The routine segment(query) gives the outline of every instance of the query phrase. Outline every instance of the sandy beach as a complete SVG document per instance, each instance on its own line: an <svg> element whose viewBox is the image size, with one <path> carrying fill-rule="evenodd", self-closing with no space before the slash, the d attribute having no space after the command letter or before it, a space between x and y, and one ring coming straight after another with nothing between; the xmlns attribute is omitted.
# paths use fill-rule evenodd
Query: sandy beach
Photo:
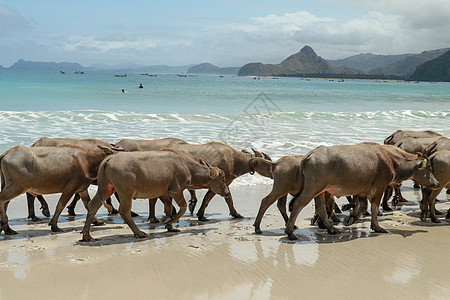
<svg viewBox="0 0 450 300"><path fill-rule="evenodd" d="M252 225L261 200L271 189L270 185L232 188L236 208L245 218L241 220L233 220L229 218L224 200L216 195L206 212L211 221L203 223L186 213L179 225L180 233L168 233L161 224L147 223L148 205L147 200L135 200L132 209L140 214L135 220L141 230L149 234L149 239L137 240L119 215L108 216L105 209L101 208L98 215L107 225L93 228L92 236L100 240L90 243L79 243L85 216L84 207L79 203L76 217L69 217L65 209L59 221L63 233L51 233L47 217L36 223L26 220L27 211L25 194L11 201L9 208L10 226L19 233L14 236L0 236L0 299L121 299L126 297L153 299L314 299L333 297L340 299L446 299L450 297L448 248L450 249L450 222L440 216L441 223L421 222L418 217L420 192L412 188L411 182L406 182L403 187L404 196L410 201L399 209L385 213L379 218L381 226L388 230L388 234L371 233L369 217L364 217L359 223L349 227L337 225L343 232L338 235L330 235L324 230L308 224L314 208L311 203L304 209L297 220L297 242L290 242L283 233L284 225L275 205L269 209L262 222L263 235L255 235ZM439 195L437 208L444 213L450 207L449 198L444 192ZM53 213L59 194L46 196ZM157 203L157 215L162 216L162 203ZM337 203L343 204L347 201L342 197ZM342 220L348 212L338 215Z"/></svg>

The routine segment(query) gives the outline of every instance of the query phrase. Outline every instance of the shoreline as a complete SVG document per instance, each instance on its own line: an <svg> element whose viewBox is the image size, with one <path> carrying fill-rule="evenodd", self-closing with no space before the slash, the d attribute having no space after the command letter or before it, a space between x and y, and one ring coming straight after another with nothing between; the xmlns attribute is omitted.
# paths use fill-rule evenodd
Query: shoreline
<svg viewBox="0 0 450 300"><path fill-rule="evenodd" d="M132 209L142 215L134 220L140 228L150 236L146 239L137 240L119 215L108 216L105 209L101 208L98 215L107 225L92 228L92 236L100 240L90 243L79 243L86 212L80 203L76 209L77 217L68 217L66 208L58 221L63 233L51 233L47 218L37 223L26 220L26 196L22 195L11 201L9 208L10 226L20 234L12 236L0 235L0 277L0 299L22 299L26 297L53 299L80 299L128 297L135 292L148 291L152 298L161 297L165 299L282 299L327 297L352 298L357 295L363 295L364 299L377 299L388 296L401 299L420 298L450 298L450 288L446 281L450 264L446 258L450 243L448 231L450 221L438 216L442 223L420 222L418 203L420 192L412 188L409 181L402 186L403 195L410 201L397 210L385 213L378 219L389 234L372 233L370 229L370 217L365 217L358 223L348 227L336 225L343 232L336 236L309 224L314 208L310 203L300 214L296 223L299 228L295 232L299 239L295 242L289 241L284 233L284 223L275 204L269 208L261 224L262 235L254 234L253 222L261 200L271 189L271 185L231 187L236 209L246 218L235 221L228 216L228 209L223 198L216 196L205 211L210 222L199 222L196 217L185 214L177 225L181 233L167 233L162 224L149 224L147 220L148 208L147 200L134 200ZM443 212L450 208L450 198L444 191L438 197L437 208ZM46 196L52 213L59 194ZM162 216L162 203L157 204L157 216ZM338 204L347 203L344 197L337 200ZM205 191L198 191L198 199L202 198ZM348 212L337 215L342 220Z"/></svg>

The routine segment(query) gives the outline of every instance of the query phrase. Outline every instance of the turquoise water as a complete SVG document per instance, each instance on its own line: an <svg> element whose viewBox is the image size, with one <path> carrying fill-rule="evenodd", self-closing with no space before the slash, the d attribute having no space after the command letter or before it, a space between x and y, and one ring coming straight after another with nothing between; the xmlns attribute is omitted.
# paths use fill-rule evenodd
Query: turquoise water
<svg viewBox="0 0 450 300"><path fill-rule="evenodd" d="M151 139L173 136L195 143L200 143L215 140L226 142L239 149L257 148L266 152L274 158L294 154L302 154L319 145L347 144L365 141L382 142L385 137L398 129L424 130L431 129L450 137L450 83L420 83L349 80L342 82L325 79L269 78L254 79L250 77L210 76L178 77L175 73L153 77L130 74L126 77L113 77L114 73L61 74L57 72L38 72L10 70L0 70L0 152L19 144L30 145L41 136L82 138L93 137L115 142L123 138ZM145 88L137 88L141 82ZM124 89L128 92L123 94L120 89Z"/></svg>

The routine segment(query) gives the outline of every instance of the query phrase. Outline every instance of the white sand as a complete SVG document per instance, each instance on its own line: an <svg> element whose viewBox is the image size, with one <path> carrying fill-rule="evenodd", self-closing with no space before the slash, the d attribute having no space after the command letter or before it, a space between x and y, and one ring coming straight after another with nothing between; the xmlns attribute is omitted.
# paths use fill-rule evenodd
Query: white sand
<svg viewBox="0 0 450 300"><path fill-rule="evenodd" d="M151 225L146 220L148 211L147 200L135 200L133 210L142 214L134 220L142 230L149 234L149 239L139 240L134 238L130 229L124 225L120 216L108 216L103 208L98 212L107 225L93 228L92 237L101 239L93 243L78 243L85 216L81 201L77 207L78 217L68 217L65 210L58 223L65 233L51 233L47 218L38 223L27 221L26 199L24 195L12 200L8 212L11 227L19 233L14 236L0 236L0 299L120 299L126 298L157 299L314 299L335 297L335 299L450 299L450 293L450 222L439 216L441 224L419 221L418 192L413 190L408 181L403 189L405 197L411 201L398 210L380 217L380 225L389 230L389 234L371 233L369 217L350 227L338 226L344 232L339 235L330 235L324 230L308 224L314 208L311 204L301 213L297 221L299 242L293 243L285 238L283 221L275 205L269 209L262 223L263 235L255 235L252 225L261 199L270 191L271 186L232 188L236 210L247 218L240 220L230 220L224 200L216 195L206 212L211 222L203 223L186 214L179 223L180 233L167 233L161 224ZM450 206L447 195L441 193L438 208L444 213ZM46 197L53 213L59 194ZM162 206L159 202L157 213L162 215ZM338 202L346 203L342 197Z"/></svg>

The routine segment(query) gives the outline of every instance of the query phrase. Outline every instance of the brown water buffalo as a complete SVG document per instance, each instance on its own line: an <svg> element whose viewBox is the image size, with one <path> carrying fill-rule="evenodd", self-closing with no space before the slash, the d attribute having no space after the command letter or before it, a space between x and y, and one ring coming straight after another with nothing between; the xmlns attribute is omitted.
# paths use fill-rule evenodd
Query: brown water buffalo
<svg viewBox="0 0 450 300"><path fill-rule="evenodd" d="M98 146L109 147L114 145L102 140L97 139L93 138L80 139L72 138L53 138L43 137L33 143L32 147L54 147L68 144L83 147L92 150L98 150ZM40 220L35 216L34 209L34 196L29 193L27 193L29 216L34 220ZM80 198L80 194L75 194L74 198L67 207L68 209L68 214L72 216L76 216L75 207L77 203ZM111 199L108 199L107 202L109 204L111 211L108 213L116 214L117 210L112 206ZM42 196L38 195L37 197L43 206L42 200L47 204Z"/></svg>
<svg viewBox="0 0 450 300"><path fill-rule="evenodd" d="M176 138L169 137L169 138L158 139L152 140L147 140L127 139L123 139L117 143L116 142L116 147L120 147L124 148L127 152L142 151L154 151L159 150L165 148L171 144L187 144L187 142L183 140Z"/></svg>
<svg viewBox="0 0 450 300"><path fill-rule="evenodd" d="M302 160L300 178L303 186L290 203L291 214L285 231L291 240L297 239L294 233L294 225L300 211L315 197L322 197L324 191L336 196L360 195L371 200L371 229L377 232L387 232L379 226L377 218L379 210L379 205L384 191L388 184L395 182L399 182L409 179L413 179L419 184L426 187L437 188L439 184L431 172L431 165L429 160L409 153L391 145L381 145L374 143L363 143L355 145L321 146L310 151ZM330 233L338 233L337 229L332 226L326 217L325 208L316 209ZM353 214L354 219L358 219L362 211L358 210Z"/></svg>
<svg viewBox="0 0 450 300"><path fill-rule="evenodd" d="M188 144L181 144L171 145L170 148L181 150L187 153L197 160L201 158L208 162L212 165L221 168L225 173L227 187L238 177L253 171L249 164L250 159L254 157L264 157L269 159L271 158L261 152L253 150L255 154L252 154L246 151L239 151L228 145L220 142L208 142L210 143L196 145ZM212 190L208 190L204 197L200 208L196 215L200 221L208 221L204 214L207 206L215 194ZM225 199L229 209L230 215L234 218L243 218L234 207L232 197L230 193ZM195 203L193 203L191 207L195 207Z"/></svg>
<svg viewBox="0 0 450 300"><path fill-rule="evenodd" d="M5 234L15 234L16 232L9 227L6 212L9 201L21 194L28 192L35 195L39 195L57 193L62 193L57 205L54 215L49 224L54 232L62 231L57 225L58 218L69 199L76 193L80 193L86 208L90 199L87 190L88 187L97 176L98 167L103 159L108 155L113 154L112 149L101 146L101 150L91 150L81 147L69 145L54 147L30 147L18 146L8 150L0 156L0 168L2 183L2 189L0 193L0 219L1 225L0 232L5 230Z"/></svg>
<svg viewBox="0 0 450 300"><path fill-rule="evenodd" d="M157 139L153 140L123 139L115 145L124 149L129 152L142 151L155 151L160 150L167 147L172 144L187 144L187 142L183 140L177 138L169 137L170 138ZM155 223L159 222L155 215L155 206L157 199L149 199L149 215L148 219L151 223ZM196 195L194 190L189 190L191 197L190 202L197 201ZM137 216L138 215L132 212L132 217ZM119 200L117 193L115 193L116 196Z"/></svg>
<svg viewBox="0 0 450 300"><path fill-rule="evenodd" d="M406 137L394 144L396 146L405 151L412 154L420 153L424 153L425 148L440 137L425 137L427 138L419 137L416 138ZM385 191L382 202L382 206L383 210L388 211L393 210L388 206L388 201L392 195L392 192L395 191L394 197L392 201L393 205L397 205L400 202L409 202L402 196L400 188L401 184L394 184L388 186ZM415 188L419 188L419 186L415 184Z"/></svg>
<svg viewBox="0 0 450 300"><path fill-rule="evenodd" d="M261 234L260 223L267 209L278 199L277 206L286 224L288 221L288 216L286 210L287 194L295 195L300 190L301 186L301 182L298 177L299 177L301 165L301 161L304 156L302 155L295 155L293 156L285 156L279 159L275 162L270 161L263 158L252 158L249 163L252 168L259 174L266 177L274 179L272 190L267 196L262 199L258 213L254 223L255 231L257 234ZM334 201L329 193L326 193L325 197L327 206L327 213L335 221L339 221L333 212ZM321 221L319 220L319 226L321 226Z"/></svg>
<svg viewBox="0 0 450 300"><path fill-rule="evenodd" d="M436 152L440 150L450 150L450 139L446 137L442 137L438 139L437 139L431 143L424 149L423 153L426 155L430 156Z"/></svg>
<svg viewBox="0 0 450 300"><path fill-rule="evenodd" d="M428 138L437 137L435 138L442 136L442 135L434 131L429 130L425 131L408 131L398 130L389 136L384 140L384 144L394 145L398 142L406 138Z"/></svg>
<svg viewBox="0 0 450 300"><path fill-rule="evenodd" d="M430 211L431 222L440 223L436 216L435 202L437 197L444 187L450 188L450 150L439 150L432 154L429 158L432 164L433 168L433 174L439 182L439 187L436 189L430 189L426 187L422 188L422 192L423 198L421 204L421 214L420 219L425 222ZM446 217L449 218L450 214L450 208Z"/></svg>
<svg viewBox="0 0 450 300"><path fill-rule="evenodd" d="M82 231L82 241L92 241L93 239L90 234L90 224L102 202L116 190L121 200L119 208L119 212L136 237L141 238L148 236L138 228L131 217L132 198L163 198L165 205L165 211L168 216L164 222L168 231L175 231L172 225L185 213L187 206L182 190L207 188L225 197L229 196L229 191L225 181L225 173L217 167L210 167L205 163L195 160L184 152L172 149L166 149L158 151L128 152L119 153L107 159L100 165L98 175L98 189L97 193L89 205L89 209L85 225ZM171 199L174 199L180 208L179 212L175 214L172 208Z"/></svg>

